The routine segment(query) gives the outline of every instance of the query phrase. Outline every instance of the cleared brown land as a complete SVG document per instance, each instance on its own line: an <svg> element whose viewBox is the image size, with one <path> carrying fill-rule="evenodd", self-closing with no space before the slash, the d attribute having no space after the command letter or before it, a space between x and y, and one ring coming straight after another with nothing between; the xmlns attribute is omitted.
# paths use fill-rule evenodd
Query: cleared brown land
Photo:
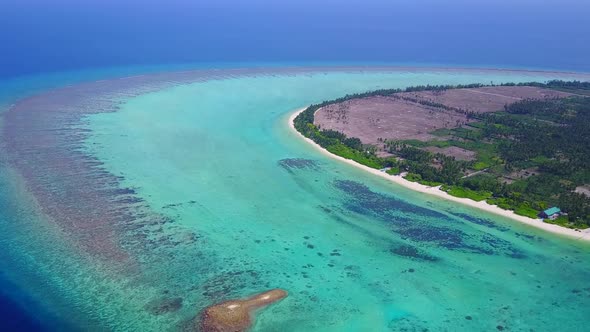
<svg viewBox="0 0 590 332"><path fill-rule="evenodd" d="M504 105L509 104L524 99L540 99L566 97L572 95L568 93L543 88L522 86L515 87L505 86L500 86L496 87L486 87L470 89L453 89L442 91L429 91L402 93L400 95L404 97L415 98L419 100L428 101L443 104L450 107L480 113L497 111L503 109Z"/></svg>
<svg viewBox="0 0 590 332"><path fill-rule="evenodd" d="M363 143L383 146L379 139L397 140L416 139L425 141L437 138L429 133L439 128L454 128L469 122L465 111L480 113L491 112L503 110L504 105L525 99L544 99L570 96L572 94L548 89L533 87L516 87L504 86L502 87L487 87L468 89L452 89L440 91L428 91L401 93L390 96L375 96L351 100L321 108L316 112L314 122L322 129L330 129L340 131L351 137L358 137ZM472 159L472 152L467 150L461 151L441 149L442 153L455 156L459 159ZM426 101L445 105L449 109L422 105L420 101Z"/></svg>
<svg viewBox="0 0 590 332"><path fill-rule="evenodd" d="M428 147L423 149L435 153L440 153L448 156L452 156L459 160L471 161L476 159L476 152L468 150L454 146L444 148L432 147Z"/></svg>
<svg viewBox="0 0 590 332"><path fill-rule="evenodd" d="M425 106L398 98L376 96L367 98L351 100L322 108L316 112L314 122L322 129L333 129L344 133L348 136L357 137L364 143L371 144L377 144L379 138L400 140L414 138L424 140L428 140L432 138L429 132L444 126L456 126L457 121L466 121L466 116L453 111L448 111Z"/></svg>

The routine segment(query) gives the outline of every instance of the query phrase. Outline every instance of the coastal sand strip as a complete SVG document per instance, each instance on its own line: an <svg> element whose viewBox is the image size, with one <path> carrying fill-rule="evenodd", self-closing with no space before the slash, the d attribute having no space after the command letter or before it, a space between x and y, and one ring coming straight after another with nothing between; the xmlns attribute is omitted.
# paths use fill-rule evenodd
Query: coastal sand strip
<svg viewBox="0 0 590 332"><path fill-rule="evenodd" d="M288 123L292 131L309 143L322 153L330 157L366 171L374 175L378 176L402 186L415 191L428 194L483 210L498 215L550 232L566 236L580 240L590 241L590 228L581 231L566 228L556 225L546 223L539 219L534 219L518 215L511 211L505 210L484 201L475 201L465 198L461 198L453 196L439 189L439 187L431 187L406 180L401 175L394 176L355 162L355 161L338 156L331 153L310 139L304 136L294 128L294 119L307 108L303 108L298 110L289 116Z"/></svg>

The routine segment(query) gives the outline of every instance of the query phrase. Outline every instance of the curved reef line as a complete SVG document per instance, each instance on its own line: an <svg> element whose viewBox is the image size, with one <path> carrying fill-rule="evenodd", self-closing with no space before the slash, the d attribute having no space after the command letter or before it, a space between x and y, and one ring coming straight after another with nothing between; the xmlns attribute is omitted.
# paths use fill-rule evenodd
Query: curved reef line
<svg viewBox="0 0 590 332"><path fill-rule="evenodd" d="M122 185L124 178L110 172L99 158L86 149L85 143L91 132L87 125L87 116L99 113L117 112L120 103L132 97L179 85L199 83L211 80L229 80L245 76L268 75L303 75L311 73L336 72L360 73L367 72L394 72L406 73L424 70L433 72L482 73L503 71L486 69L451 69L407 67L295 67L291 68L262 68L256 69L198 70L179 72L165 72L83 82L49 89L18 99L0 116L0 162L4 162L22 178L22 189L31 195L44 219L62 235L64 244L84 258L84 264L93 267L94 263L116 283L113 289L126 295L133 291L142 292L142 300L152 300L152 296L141 287L129 288L127 283L117 282L131 280L138 283L149 282L149 274L144 274L143 268L164 257L169 257L168 263L182 264L182 257L167 255L171 252L193 250L199 254L201 245L197 240L198 233L176 226L172 218L155 211L135 192L135 188ZM177 309L183 304L176 291L151 303L143 310L143 302L125 303L126 312L109 300L103 302L111 304L103 308L93 294L82 288L94 280L88 278L76 288L66 287L79 279L77 270L74 277L63 279L68 282L56 286L64 289L64 302L74 298L82 316L100 320L100 326L123 329L145 321L155 313L159 317L153 321L162 324L176 320L176 316L159 314ZM235 291L230 273L216 273L202 286L205 291L199 301L213 302ZM179 294L187 294L174 275L160 275L158 281L163 285L173 285ZM63 255L52 246L50 254ZM185 299L185 305L194 304L189 297ZM128 313L134 313L135 318L129 317ZM43 231L44 227L34 225ZM219 290L226 292L219 296ZM111 299L115 293L109 292ZM55 268L64 269L58 264ZM82 293L90 295L79 297Z"/></svg>
<svg viewBox="0 0 590 332"><path fill-rule="evenodd" d="M361 73L370 72L454 72L468 73L517 72L503 69L402 67L390 66L334 66L330 67L310 67L207 69L155 73L84 82L51 89L18 100L3 114L0 126L1 151L6 154L8 163L24 177L27 188L39 202L42 211L77 242L81 249L114 261L127 262L132 258L129 252L131 243L142 251L147 243L157 244L147 238L146 234L153 234L153 229L173 221L164 216L151 213L150 209L141 198L136 195L134 188L121 188L121 179L103 168L103 162L86 152L84 142L91 132L84 125L89 114L116 112L120 102L131 97L160 90L164 88L207 81L259 75L296 75L332 72ZM588 77L584 74L561 73L573 77ZM121 233L131 234L132 239L122 240ZM549 73L534 71L518 71L530 74Z"/></svg>
<svg viewBox="0 0 590 332"><path fill-rule="evenodd" d="M295 118L308 108L303 108L297 110L290 115L288 119L289 128L301 138L325 155L378 176L409 189L459 203L501 216L553 233L562 235L579 240L590 241L590 228L583 231L578 231L551 224L545 223L541 220L518 215L511 211L502 209L498 206L492 205L484 201L477 202L466 198L461 198L453 196L439 189L440 187L431 187L407 180L400 175L391 175L381 171L358 163L354 161L331 153L309 138L306 137L297 130L294 125Z"/></svg>

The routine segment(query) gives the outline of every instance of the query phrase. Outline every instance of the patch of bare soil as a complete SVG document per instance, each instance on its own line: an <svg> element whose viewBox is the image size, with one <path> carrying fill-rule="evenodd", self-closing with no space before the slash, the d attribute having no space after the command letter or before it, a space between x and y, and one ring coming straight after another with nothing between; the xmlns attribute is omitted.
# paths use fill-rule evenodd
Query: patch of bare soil
<svg viewBox="0 0 590 332"><path fill-rule="evenodd" d="M423 149L435 153L440 153L444 155L453 157L457 160L471 161L476 159L476 152L453 146L444 148L432 147L428 147Z"/></svg>
<svg viewBox="0 0 590 332"><path fill-rule="evenodd" d="M380 139L398 140L415 139L425 141L436 138L428 133L441 128L454 128L470 122L466 113L470 112L481 113L499 111L503 110L504 106L525 99L540 99L566 97L572 94L543 88L523 86L499 86L468 89L453 89L438 91L427 91L400 93L389 96L375 96L346 101L324 107L316 112L314 123L322 129L330 129L340 131L351 137L356 137L366 144L371 144L381 147ZM457 159L466 158L472 158L472 152L465 150L452 149L441 153L456 155ZM440 104L445 106L429 106L434 104Z"/></svg>
<svg viewBox="0 0 590 332"><path fill-rule="evenodd" d="M539 169L537 167L533 167L516 171L515 171L505 176L505 178L509 179L513 181L524 179L540 174Z"/></svg>
<svg viewBox="0 0 590 332"><path fill-rule="evenodd" d="M402 97L442 104L449 107L477 113L495 112L503 109L505 105L526 99L547 99L571 96L569 93L542 88L525 86L499 86L495 87L487 87L468 89L452 89L440 91L428 91L401 93Z"/></svg>
<svg viewBox="0 0 590 332"><path fill-rule="evenodd" d="M379 145L379 138L397 140L412 139L428 140L434 138L428 132L444 127L454 127L461 123L465 123L467 119L465 115L452 111L427 106L393 97L376 96L367 98L352 100L337 104L324 107L316 112L314 122L322 129L330 129L340 131L351 137L357 137L364 143Z"/></svg>
<svg viewBox="0 0 590 332"><path fill-rule="evenodd" d="M584 196L590 197L590 186L579 186L578 188L577 186L574 192L575 192L579 194L586 195Z"/></svg>

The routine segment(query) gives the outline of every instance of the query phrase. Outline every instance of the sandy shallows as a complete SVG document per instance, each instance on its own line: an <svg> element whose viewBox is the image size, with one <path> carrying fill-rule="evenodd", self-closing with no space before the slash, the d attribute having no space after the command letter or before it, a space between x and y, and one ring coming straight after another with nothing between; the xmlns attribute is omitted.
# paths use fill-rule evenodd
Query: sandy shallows
<svg viewBox="0 0 590 332"><path fill-rule="evenodd" d="M287 292L280 289L274 289L269 291L258 294L243 300L232 300L211 306L205 309L201 316L200 325L200 330L206 332L238 332L245 331L251 326L253 318L253 314L255 310L267 306L284 298L287 296Z"/></svg>

